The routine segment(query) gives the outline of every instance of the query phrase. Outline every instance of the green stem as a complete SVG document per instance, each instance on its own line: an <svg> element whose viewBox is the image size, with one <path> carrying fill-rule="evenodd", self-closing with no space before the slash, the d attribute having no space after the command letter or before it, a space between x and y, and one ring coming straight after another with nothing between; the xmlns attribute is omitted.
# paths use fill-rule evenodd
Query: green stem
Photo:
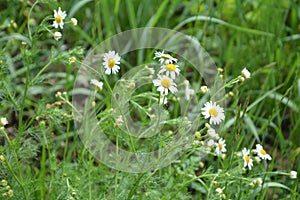
<svg viewBox="0 0 300 200"><path fill-rule="evenodd" d="M127 197L127 200L130 200L134 194L134 193L136 190L137 186L138 186L141 179L146 173L142 173L142 175L141 173L133 186L130 191Z"/></svg>
<svg viewBox="0 0 300 200"><path fill-rule="evenodd" d="M7 86L5 81L3 82L4 88L6 91L6 92L8 95L14 106L18 109L19 109L19 105L18 104L12 96Z"/></svg>
<svg viewBox="0 0 300 200"><path fill-rule="evenodd" d="M16 175L13 170L9 163L5 160L5 163L8 169L14 178L15 179L22 189L23 195L24 193L25 200L29 199L28 198L24 185L22 183ZM7 134L5 131L1 129L1 131L4 135L10 147L12 148L14 156L16 160L18 166L20 166L18 162L17 155L15 151Z"/></svg>
<svg viewBox="0 0 300 200"><path fill-rule="evenodd" d="M37 5L38 1L36 1L32 6L28 14L27 23L28 35L32 46L32 37L30 28L30 24L29 21L30 23L30 18L33 8Z"/></svg>

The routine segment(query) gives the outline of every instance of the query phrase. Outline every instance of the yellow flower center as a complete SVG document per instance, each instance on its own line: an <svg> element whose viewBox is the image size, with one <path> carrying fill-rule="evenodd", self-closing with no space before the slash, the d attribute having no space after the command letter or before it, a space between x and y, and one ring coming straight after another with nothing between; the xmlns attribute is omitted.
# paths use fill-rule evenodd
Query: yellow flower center
<svg viewBox="0 0 300 200"><path fill-rule="evenodd" d="M108 59L108 64L109 68L113 68L115 65L115 60L113 58L109 58L111 59Z"/></svg>
<svg viewBox="0 0 300 200"><path fill-rule="evenodd" d="M172 57L168 54L162 54L161 57L166 59L170 59Z"/></svg>
<svg viewBox="0 0 300 200"><path fill-rule="evenodd" d="M161 81L161 85L165 88L169 88L171 85L171 81L168 79L162 79Z"/></svg>
<svg viewBox="0 0 300 200"><path fill-rule="evenodd" d="M265 150L263 149L261 151L260 149L260 153L263 155L266 155L267 154Z"/></svg>
<svg viewBox="0 0 300 200"><path fill-rule="evenodd" d="M61 15L57 15L56 19L55 19L57 23L60 23L62 20L62 16Z"/></svg>
<svg viewBox="0 0 300 200"><path fill-rule="evenodd" d="M210 108L209 111L210 116L217 117L218 115L218 111L214 108Z"/></svg>
<svg viewBox="0 0 300 200"><path fill-rule="evenodd" d="M166 70L169 71L175 71L176 70L176 66L173 64L167 64L166 66Z"/></svg>
<svg viewBox="0 0 300 200"><path fill-rule="evenodd" d="M244 156L246 162L249 163L250 161L250 157L247 155Z"/></svg>
<svg viewBox="0 0 300 200"><path fill-rule="evenodd" d="M218 146L219 149L221 150L223 146L222 143L219 143Z"/></svg>

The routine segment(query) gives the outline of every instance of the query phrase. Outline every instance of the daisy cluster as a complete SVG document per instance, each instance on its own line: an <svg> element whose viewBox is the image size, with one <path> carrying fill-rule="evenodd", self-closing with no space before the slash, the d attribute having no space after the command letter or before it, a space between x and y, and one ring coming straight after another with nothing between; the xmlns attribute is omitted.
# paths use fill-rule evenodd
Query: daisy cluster
<svg viewBox="0 0 300 200"><path fill-rule="evenodd" d="M177 63L178 59L168 54L163 51L159 52L160 51L156 51L154 55L154 59L158 59L158 61L161 65L160 70L157 75L157 79L153 80L153 82L154 86L158 87L156 91L159 91L161 95L161 103L166 104L167 100L166 95L168 95L169 91L174 94L174 93L178 92L177 86L175 82L176 78L179 76L180 72L181 71L179 66ZM193 95L195 90L191 89L190 88L188 79L184 81L185 89L185 98L186 100L190 100L191 95Z"/></svg>
<svg viewBox="0 0 300 200"><path fill-rule="evenodd" d="M214 128L212 128L207 122L206 125L205 125L207 129L206 134L202 137L200 132L198 131L195 133L196 141L198 141L193 144L203 144L206 149L210 153L211 149L215 149L215 155L218 156L223 156L221 157L225 159L227 150L226 147L226 142L224 138L221 138ZM242 158L244 163L243 167L248 169L251 170L253 166L253 160L260 164L261 160L272 160L271 156L270 156L261 144L256 144L256 148L254 149L250 152L250 149L244 148L240 154ZM203 138L205 138L204 142L198 140Z"/></svg>
<svg viewBox="0 0 300 200"><path fill-rule="evenodd" d="M215 148L215 156L226 155L227 150L226 147L226 142L224 138L221 138L214 128L211 127L211 125L218 125L225 120L224 108L223 108L215 102L211 101L205 103L203 108L201 108L201 113L205 119L210 120L205 124L206 130L206 142L197 140L195 141L197 144L201 143L210 149ZM157 79L153 79L153 84L158 87L157 89L160 93L164 100L164 104L168 103L167 102L165 97L169 92L174 93L178 92L177 86L174 80L179 76L180 70L177 64L178 60L169 54L163 52L155 52L154 59L158 59L158 60L161 65L160 70L157 75ZM119 72L120 68L120 64L121 58L117 52L112 50L113 51L109 51L103 55L103 60L104 74L109 75L115 75ZM259 163L261 159L266 160L271 160L271 157L262 146L263 145L257 144L256 149L252 151L256 155L255 160ZM244 163L244 168L248 167L249 170L251 170L253 166L253 159L249 149L245 148L242 151L242 156ZM97 88L101 90L103 89L103 82L93 79L89 82ZM186 90L185 92L186 96L187 101L190 97L190 96L194 91L188 87L189 82L185 80ZM245 68L241 72L242 75L238 78L250 78L251 73ZM201 90L204 94L210 90L206 86L202 86ZM202 139L201 134L198 130L195 134L197 139Z"/></svg>
<svg viewBox="0 0 300 200"><path fill-rule="evenodd" d="M163 99L164 99L163 103L166 104L167 102L166 98L163 96L168 95L169 90L171 93L175 93L178 91L176 83L174 82L177 75L178 76L180 72L179 66L176 64L178 60L169 54L164 53L164 51L160 52L156 51L155 54L154 59L158 59L158 60L161 65L160 70L157 75L157 79L153 80L153 84L159 88L157 89L160 93Z"/></svg>
<svg viewBox="0 0 300 200"><path fill-rule="evenodd" d="M225 118L224 109L219 105L215 102L211 101L205 103L202 109L202 114L205 119L209 119L209 123L206 123L205 126L207 129L206 134L202 138L199 131L196 132L195 135L198 144L200 143L206 147L207 151L211 151L211 149L215 148L215 156L221 156L225 159L227 150L226 147L226 142L224 138L221 138L214 128L211 127L211 125L219 125ZM250 171L253 167L253 158L258 164L263 160L272 160L271 156L268 154L261 144L256 144L256 149L254 149L250 153L250 149L244 148L240 154L243 159L244 164L243 165L244 168L248 168ZM251 77L251 73L245 68L241 71L241 75L237 77L239 81L243 81ZM198 140L204 138L205 138L205 141L200 141ZM219 72L224 70L218 69Z"/></svg>
<svg viewBox="0 0 300 200"><path fill-rule="evenodd" d="M58 28L63 29L65 24L64 21L67 16L67 15L66 11L62 11L60 7L59 6L58 10L54 10L53 13L54 11L53 17L54 15L54 20L52 26L57 29ZM62 33L59 31L55 31L53 35L55 40L59 40L62 36ZM77 24L78 23L76 18L71 18L70 21L75 27Z"/></svg>

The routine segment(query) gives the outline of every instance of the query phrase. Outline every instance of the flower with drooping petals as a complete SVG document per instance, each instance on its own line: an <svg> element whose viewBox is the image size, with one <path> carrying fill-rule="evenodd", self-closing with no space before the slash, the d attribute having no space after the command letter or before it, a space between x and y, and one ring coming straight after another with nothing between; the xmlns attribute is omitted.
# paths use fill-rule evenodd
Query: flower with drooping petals
<svg viewBox="0 0 300 200"><path fill-rule="evenodd" d="M95 79L91 79L90 84L94 85L100 89L101 91L103 88L103 82L99 82L99 81Z"/></svg>
<svg viewBox="0 0 300 200"><path fill-rule="evenodd" d="M270 160L272 159L270 155L268 154L267 153L260 144L257 144L256 147L255 152L256 150L257 155L262 159L266 160L266 159Z"/></svg>
<svg viewBox="0 0 300 200"><path fill-rule="evenodd" d="M222 153L227 151L226 148L226 144L224 139L222 138L220 138L218 142L219 143L214 144L216 145L216 153L217 155L221 155Z"/></svg>
<svg viewBox="0 0 300 200"><path fill-rule="evenodd" d="M241 72L242 76L247 79L249 79L251 75L251 73L246 69L248 68L244 68Z"/></svg>
<svg viewBox="0 0 300 200"><path fill-rule="evenodd" d="M189 85L189 81L187 80L184 81L185 87L185 98L186 100L190 100L190 97L194 95L194 93L195 93L193 89L190 89Z"/></svg>
<svg viewBox="0 0 300 200"><path fill-rule="evenodd" d="M55 40L57 40L58 41L62 36L61 32L55 32L53 36Z"/></svg>
<svg viewBox="0 0 300 200"><path fill-rule="evenodd" d="M253 161L250 157L250 150L248 150L245 148L242 150L244 162L244 167L247 167L248 165L249 170L251 170L253 166Z"/></svg>
<svg viewBox="0 0 300 200"><path fill-rule="evenodd" d="M166 64L177 63L177 59L168 54L165 54L164 51L160 52L156 51L155 54L154 59L158 58L160 63L162 64Z"/></svg>

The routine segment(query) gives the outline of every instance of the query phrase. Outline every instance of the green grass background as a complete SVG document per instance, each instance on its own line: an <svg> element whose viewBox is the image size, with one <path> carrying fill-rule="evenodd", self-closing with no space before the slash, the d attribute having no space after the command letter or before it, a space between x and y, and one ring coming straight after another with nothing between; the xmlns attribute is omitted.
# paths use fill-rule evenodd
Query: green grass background
<svg viewBox="0 0 300 200"><path fill-rule="evenodd" d="M216 0L212 1L206 0L157 0L93 1L89 0L75 1L35 1L0 0L0 58L1 62L0 81L1 115L8 118L9 124L6 128L10 142L1 137L0 153L4 155L11 168L1 167L1 178L6 179L14 190L13 199L200 199L208 198L210 194L197 182L190 181L188 175L194 173L199 167L193 156L184 155L179 165L171 166L154 173L138 174L131 174L115 171L103 165L93 158L82 145L72 122L71 107L63 106L59 109L45 109L46 105L56 101L55 94L58 90L71 92L79 66L68 64L68 58L73 55L80 60L102 41L117 33L135 28L152 26L173 29L195 37L213 58L218 67L223 68L225 80L238 76L243 67L247 67L252 73L252 77L238 87L228 88L236 94L230 101L226 116L225 131L228 138L228 145L235 141L238 147L255 143L255 136L259 137L273 158L268 167L268 171L286 171L295 170L300 172L300 106L300 77L299 73L300 57L300 3L296 0ZM279 186L263 188L255 198L260 199L269 199L300 198L298 192L299 184L279 175L268 177L274 182L288 186L294 193ZM67 23L62 31L64 37L56 42L46 28L51 30L53 10L59 7L68 12L68 18L74 17L78 18L78 25L74 27ZM227 191L228 197L238 194L241 199L254 198L241 188L237 191ZM247 116L242 119L230 120L239 112L248 108ZM192 76L191 85L199 88L198 78ZM143 62L143 57L139 54L136 59L137 64ZM214 160L210 160L206 170L213 166ZM45 125L35 118L40 117L47 122Z"/></svg>

